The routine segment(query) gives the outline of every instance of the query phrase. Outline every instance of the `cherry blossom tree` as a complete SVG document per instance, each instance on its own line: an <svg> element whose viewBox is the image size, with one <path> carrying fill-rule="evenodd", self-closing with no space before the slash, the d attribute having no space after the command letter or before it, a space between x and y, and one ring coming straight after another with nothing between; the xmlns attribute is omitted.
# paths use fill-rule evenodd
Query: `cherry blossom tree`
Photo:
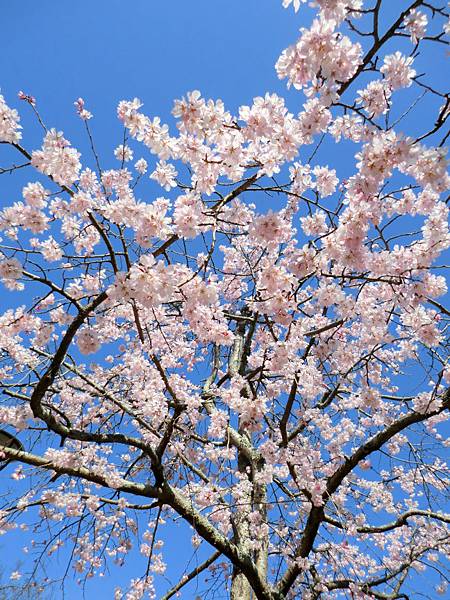
<svg viewBox="0 0 450 600"><path fill-rule="evenodd" d="M276 64L277 75L298 91L300 111L293 115L279 95L267 94L232 115L220 100L205 100L197 90L174 102L178 132L145 113L139 99L121 101L116 112L124 128L123 142L114 150L116 169L102 169L91 125L92 116L81 97L74 104L92 151L84 159L59 130L47 128L34 98L20 91L21 108L33 111L44 135L41 148L28 148L22 137L19 115L7 90L0 97L0 140L5 161L0 173L27 178L20 201L3 204L0 216L0 276L8 305L0 316L1 388L0 422L23 446L4 445L0 521L2 534L20 528L30 550L20 569L10 574L12 589L22 581L39 586L39 566L52 555L67 550L68 566L81 581L128 561L137 547L148 567L116 590L115 599L191 597L190 581L207 581L205 595L240 600L406 598L419 573L426 569L434 583L422 595L445 594L449 515L444 514L446 483L444 422L450 403L447 333L450 313L439 298L446 294L443 254L450 244L445 193L449 186L444 149L450 97L415 66L445 59L449 11L437 0L414 0L389 21L382 14L389 0L315 0L315 19L281 55ZM199 560L170 583L162 577L171 558L163 549L175 521L186 522L182 541ZM351 148L348 179L339 178L331 160L343 148ZM301 24L302 1L282 0ZM162 188L161 197L148 197L149 177ZM320 161L320 149L329 146L328 165ZM429 102L425 118L419 107L424 96Z"/></svg>

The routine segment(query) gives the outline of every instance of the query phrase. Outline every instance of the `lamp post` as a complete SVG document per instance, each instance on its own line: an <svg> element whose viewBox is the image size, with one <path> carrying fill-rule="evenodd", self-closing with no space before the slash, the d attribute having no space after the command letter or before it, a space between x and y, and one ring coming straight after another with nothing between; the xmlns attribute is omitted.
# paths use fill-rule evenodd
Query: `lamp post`
<svg viewBox="0 0 450 600"><path fill-rule="evenodd" d="M9 448L22 451L23 447L20 441L12 435L5 430L0 429L0 453L3 448ZM0 471L6 467L13 459L6 458L4 459L0 459Z"/></svg>

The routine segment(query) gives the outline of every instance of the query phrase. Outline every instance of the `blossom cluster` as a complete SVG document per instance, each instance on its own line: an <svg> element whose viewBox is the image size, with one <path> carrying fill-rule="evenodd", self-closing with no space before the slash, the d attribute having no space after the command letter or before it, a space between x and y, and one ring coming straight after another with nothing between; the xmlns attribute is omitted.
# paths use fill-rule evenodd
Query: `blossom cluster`
<svg viewBox="0 0 450 600"><path fill-rule="evenodd" d="M18 142L21 138L19 121L20 121L18 113L16 109L11 109L6 103L3 96L0 94L0 141L12 143Z"/></svg>

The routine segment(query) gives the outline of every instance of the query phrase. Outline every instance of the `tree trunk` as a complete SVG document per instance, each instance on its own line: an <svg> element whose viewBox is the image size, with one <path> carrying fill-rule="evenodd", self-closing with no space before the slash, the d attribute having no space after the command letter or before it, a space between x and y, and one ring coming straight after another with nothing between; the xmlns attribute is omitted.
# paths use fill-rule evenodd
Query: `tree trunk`
<svg viewBox="0 0 450 600"><path fill-rule="evenodd" d="M250 585L246 577L240 572L235 569L234 568L232 578L232 584L231 589L230 600L252 600L252 590Z"/></svg>
<svg viewBox="0 0 450 600"><path fill-rule="evenodd" d="M234 515L235 531L235 543L245 552L250 552L249 544L250 540L249 531L249 523L248 516L251 509L251 494L249 493L242 497ZM252 589L248 580L236 567L233 567L232 580L230 600L252 600ZM238 455L238 470L243 475L247 474L247 469L252 467L247 460L240 452ZM239 433L248 439L248 435L239 427Z"/></svg>
<svg viewBox="0 0 450 600"><path fill-rule="evenodd" d="M261 518L261 522L266 523L266 485L255 483L252 470L253 489L246 502L242 507L238 507L235 516L236 533L239 539L239 546L244 549L248 549L250 554L252 554L261 580L265 581L267 577L268 549L268 535L264 536L260 541L260 546L257 550L250 552L249 545L252 533L249 526L248 515L251 510L260 512ZM248 580L238 569L234 568L232 575L232 580L230 600L254 600L259 597L254 593Z"/></svg>
<svg viewBox="0 0 450 600"><path fill-rule="evenodd" d="M241 498L233 517L235 534L235 542L244 553L253 557L254 563L257 568L261 581L265 581L267 576L268 546L268 535L264 536L259 549L254 550L252 540L254 532L250 531L249 518L249 512L258 511L260 515L262 523L266 523L266 485L255 482L255 476L262 465L253 464L238 450L238 470L242 478L247 477L252 484L248 492ZM236 326L235 339L229 361L229 370L232 375L245 375L248 355L250 351L251 340L255 329L255 322L251 323L248 329L246 321L242 321ZM234 566L232 576L230 600L255 600L257 597L252 588L250 583L243 573ZM251 436L239 418L238 429L239 433L248 443L251 448L252 442ZM241 390L242 397L248 398L250 390L245 387ZM245 309L241 312L246 316L251 316L250 312Z"/></svg>

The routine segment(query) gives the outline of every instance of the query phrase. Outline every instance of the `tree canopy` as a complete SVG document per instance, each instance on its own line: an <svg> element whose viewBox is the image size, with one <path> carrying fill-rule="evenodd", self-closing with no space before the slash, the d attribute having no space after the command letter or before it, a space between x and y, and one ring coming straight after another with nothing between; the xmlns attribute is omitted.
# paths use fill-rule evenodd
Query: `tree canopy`
<svg viewBox="0 0 450 600"><path fill-rule="evenodd" d="M281 54L276 64L277 75L298 91L300 112L293 114L279 95L268 93L232 114L220 100L205 99L197 90L174 102L175 131L145 111L139 98L121 101L116 111L124 132L113 169L97 151L89 102L79 98L74 104L91 151L83 157L63 134L45 123L34 97L20 91L21 110L33 111L43 139L41 148L29 148L9 90L0 97L1 175L18 177L22 199L12 203L1 194L0 279L5 289L0 323L0 445L3 475L0 509L0 532L20 531L29 548L21 569L8 574L11 598L43 590L75 572L80 582L95 576L116 577L116 566L132 560L136 546L148 565L129 582L118 583L115 599L187 597L275 600L352 598L357 600L410 598L424 569L434 584L419 588L425 598L446 593L449 515L444 512L446 498L445 429L450 404L445 267L449 244L447 196L450 181L445 154L450 95L416 68L445 59L450 14L437 0L416 0L399 8L394 18L384 13L388 0L315 0L316 17ZM196 560L167 583L164 541L177 534ZM332 159L350 148L349 178L340 178ZM42 567L54 554L62 554L68 567L62 576ZM284 7L301 17L301 0L283 0ZM149 177L162 188L158 198L148 194ZM174 521L189 525L175 534ZM326 147L326 165L319 150Z"/></svg>

